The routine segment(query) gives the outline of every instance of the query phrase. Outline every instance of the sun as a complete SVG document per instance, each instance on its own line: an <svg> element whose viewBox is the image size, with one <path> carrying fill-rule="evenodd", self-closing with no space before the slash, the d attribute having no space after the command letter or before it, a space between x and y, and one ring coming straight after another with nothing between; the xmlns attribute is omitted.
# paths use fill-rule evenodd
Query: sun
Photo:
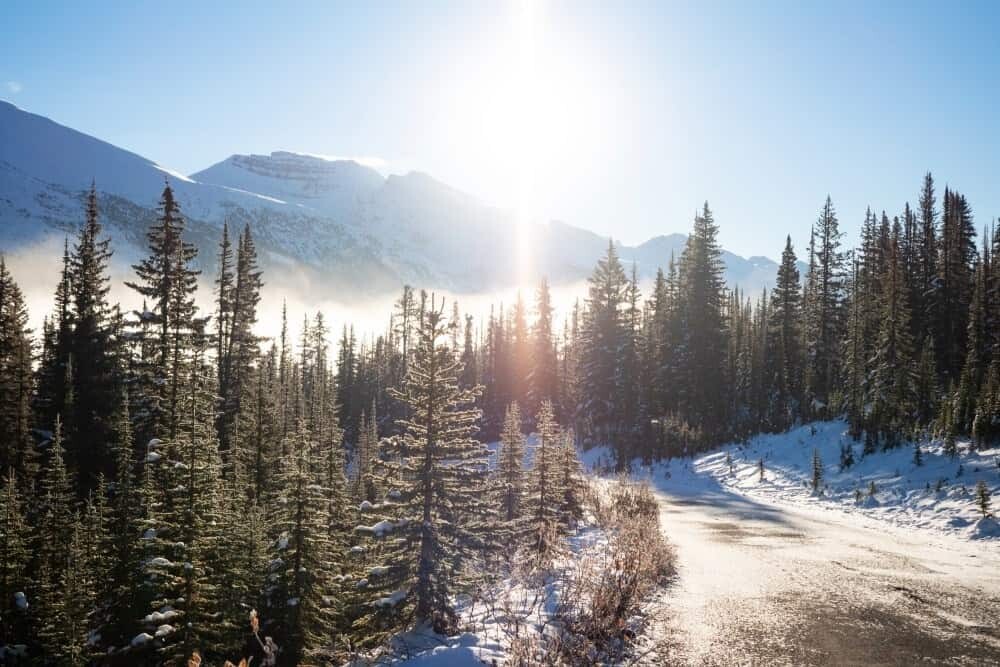
<svg viewBox="0 0 1000 667"><path fill-rule="evenodd" d="M474 72L464 72L449 109L448 131L463 162L502 192L504 201L495 203L513 209L516 222L516 253L519 275L526 276L531 268L532 230L552 212L547 209L547 184L574 163L589 158L588 151L602 132L597 114L600 91L587 74L586 58L561 40L557 31L547 24L546 5L538 0L514 0L509 6L509 21L501 28L506 33L497 42L497 52L476 65Z"/></svg>

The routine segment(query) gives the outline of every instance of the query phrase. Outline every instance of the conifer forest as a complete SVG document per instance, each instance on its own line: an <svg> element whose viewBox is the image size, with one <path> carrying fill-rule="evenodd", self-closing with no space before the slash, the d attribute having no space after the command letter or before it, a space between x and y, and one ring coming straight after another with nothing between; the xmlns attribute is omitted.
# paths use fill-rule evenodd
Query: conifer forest
<svg viewBox="0 0 1000 667"><path fill-rule="evenodd" d="M667 257L647 290L611 243L589 277L587 292L557 320L547 281L481 317L463 312L461 302L404 286L382 332L332 331L322 312L283 312L279 337L258 335L258 305L268 282L259 265L253 225L225 227L217 241L211 312L194 305L200 277L184 215L168 183L146 237L146 252L125 282L144 305L130 311L109 300L114 242L104 230L96 189L86 197L77 230L65 243L59 279L41 330L29 329L27 306L14 275L0 262L0 641L6 664L215 664L252 657L251 665L338 664L381 653L397 634L419 626L447 636L463 629L462 602L522 566L554 559L588 516L613 513L589 483L578 452L604 447L604 472L686 457L818 421L844 419L859 458L909 447L919 464L922 442L940 441L946 454L995 447L1000 434L1000 228L974 223L971 205L957 189L939 187L929 172L916 189L914 203L863 213L858 248L845 246L842 220L829 197L822 203L804 248L785 242L774 288L752 293L725 285L716 220L707 202L696 215L682 254ZM811 488L821 492L825 469L818 449L808 448ZM635 488L615 498L641 514L650 492ZM564 645L550 664L583 664ZM981 481L977 495L987 514L990 493Z"/></svg>

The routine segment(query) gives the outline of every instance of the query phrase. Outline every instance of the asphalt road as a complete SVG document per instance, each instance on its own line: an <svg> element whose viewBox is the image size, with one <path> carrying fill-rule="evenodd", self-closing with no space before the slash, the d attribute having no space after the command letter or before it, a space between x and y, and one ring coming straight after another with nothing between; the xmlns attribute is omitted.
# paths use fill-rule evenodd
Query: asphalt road
<svg viewBox="0 0 1000 667"><path fill-rule="evenodd" d="M724 490L681 490L660 492L662 528L678 550L678 577L663 596L663 605L655 614L654 630L660 645L648 661L658 665L905 665L928 664L1000 665L1000 545L966 542L921 531L900 532L796 509L761 504Z"/></svg>

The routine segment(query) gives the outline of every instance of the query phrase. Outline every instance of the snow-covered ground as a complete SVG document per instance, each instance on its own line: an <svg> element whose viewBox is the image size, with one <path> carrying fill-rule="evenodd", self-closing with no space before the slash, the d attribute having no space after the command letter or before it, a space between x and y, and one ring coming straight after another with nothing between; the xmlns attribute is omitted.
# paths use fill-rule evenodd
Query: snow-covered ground
<svg viewBox="0 0 1000 667"><path fill-rule="evenodd" d="M810 423L785 433L755 436L745 444L732 443L704 455L632 468L639 478L648 476L657 488L693 491L720 487L763 502L845 514L858 521L902 529L924 529L967 539L1000 540L1000 526L994 518L983 519L976 501L975 487L979 480L984 481L993 496L992 507L994 514L1000 513L1000 448L971 451L967 441L958 440L959 455L953 459L944 453L942 441L921 441L922 465L914 464L914 443L862 457L863 443L851 440L844 420ZM823 481L819 495L811 487L813 451L818 450L823 466ZM854 465L841 470L840 455L842 444L853 448ZM584 459L591 464L608 459L607 452L599 449L587 452ZM764 480L760 478L759 460L764 459ZM727 453L733 466L727 464Z"/></svg>
<svg viewBox="0 0 1000 667"><path fill-rule="evenodd" d="M457 601L463 633L449 637L439 635L426 628L419 628L396 637L392 643L392 656L375 660L373 664L397 667L479 667L492 664L503 665L514 638L537 636L551 631L565 585L574 567L590 552L604 548L607 542L605 533L593 524L585 526L567 539L567 552L545 572L529 575L527 579L509 577L499 582L479 598L462 597Z"/></svg>

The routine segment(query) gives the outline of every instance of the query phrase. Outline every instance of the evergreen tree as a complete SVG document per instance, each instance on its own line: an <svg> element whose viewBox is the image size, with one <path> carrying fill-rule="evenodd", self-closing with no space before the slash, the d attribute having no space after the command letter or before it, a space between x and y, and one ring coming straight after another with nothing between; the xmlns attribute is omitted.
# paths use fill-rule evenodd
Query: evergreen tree
<svg viewBox="0 0 1000 667"><path fill-rule="evenodd" d="M195 246L183 239L185 223L169 183L164 189L158 209L160 215L148 231L149 256L133 267L138 280L125 283L152 304L152 310L144 310L139 317L142 335L148 338L149 357L138 363L135 383L140 386L138 411L134 413L139 421L137 435L140 443L163 434L172 440L176 438L180 416L179 405L185 355L194 328L196 309L194 299L199 271L190 267L197 254Z"/></svg>
<svg viewBox="0 0 1000 667"><path fill-rule="evenodd" d="M582 346L580 362L581 382L586 389L580 396L581 402L577 407L577 416L586 419L587 432L593 440L606 442L615 435L615 421L618 416L617 378L624 334L622 308L627 282L626 277L613 242L609 241L605 257L600 259L589 280L589 296L582 329Z"/></svg>
<svg viewBox="0 0 1000 667"><path fill-rule="evenodd" d="M544 400L551 400L555 404L558 400L558 363L552 322L553 308L547 279L543 278L537 288L535 305L536 317L532 335L531 350L531 366L529 376L530 386L528 408L535 412Z"/></svg>
<svg viewBox="0 0 1000 667"><path fill-rule="evenodd" d="M529 518L533 535L533 547L538 557L544 560L550 557L556 546L553 541L560 522L561 515L560 511L564 493L560 468L561 438L559 426L555 420L554 409L551 402L545 401L542 405L536 418L537 430L537 443L534 451L532 468L528 478L527 488L524 499L526 513Z"/></svg>
<svg viewBox="0 0 1000 667"><path fill-rule="evenodd" d="M331 526L336 524L331 513L331 495L326 468L325 454L305 421L300 419L285 448L287 453L282 462L277 486L279 490L277 526L280 538L274 543L274 562L277 566L277 584L272 602L282 640L281 647L288 664L299 664L303 659L321 654L333 644L339 615L336 563L340 562L343 552L339 540L331 534ZM343 507L336 507L338 515Z"/></svg>
<svg viewBox="0 0 1000 667"><path fill-rule="evenodd" d="M522 515L522 499L524 492L524 477L523 473L525 445L525 438L521 430L521 419L519 407L516 403L512 403L507 410L498 454L497 473L500 498L499 499L501 520L512 523Z"/></svg>
<svg viewBox="0 0 1000 667"><path fill-rule="evenodd" d="M826 407L830 403L840 370L840 355L839 346L844 326L844 254L841 248L842 236L831 199L828 196L815 227L814 239L816 244L810 251L810 269L806 282L806 297L804 307L806 357L808 361L805 371L807 396L810 402L809 409L820 415L826 414Z"/></svg>
<svg viewBox="0 0 1000 667"><path fill-rule="evenodd" d="M727 362L727 337L722 252L717 240L718 228L706 201L701 213L695 217L694 227L681 258L680 272L683 329L681 375L678 380L686 384L686 393L683 410L687 420L697 427L708 431L717 430L719 436L724 432L729 388L725 386L725 370Z"/></svg>
<svg viewBox="0 0 1000 667"><path fill-rule="evenodd" d="M938 270L935 282L935 338L938 348L938 368L947 380L957 381L962 370L964 357L967 349L968 319L974 284L973 275L976 256L975 235L971 210L964 196L945 188L941 227L941 235L937 260Z"/></svg>
<svg viewBox="0 0 1000 667"><path fill-rule="evenodd" d="M560 521L565 526L574 528L584 515L584 499L586 483L583 476L582 464L577 454L573 432L563 430L557 454L558 484L562 492L559 502Z"/></svg>
<svg viewBox="0 0 1000 667"><path fill-rule="evenodd" d="M402 433L384 441L382 457L377 460L379 486L387 489L391 504L386 509L386 519L361 531L382 539L391 534L393 541L382 544L382 561L366 580L371 591L385 594L370 600L376 619L365 618L369 628L410 618L443 631L453 628L457 619L452 596L468 585L470 573L464 568L469 558L486 545L489 511L483 493L487 471L486 450L474 437L480 412L472 406L479 389L463 390L457 385L462 365L441 341L446 332L441 313L432 297L430 305L423 309L418 339L404 384L392 394L407 406L409 417L398 421Z"/></svg>
<svg viewBox="0 0 1000 667"><path fill-rule="evenodd" d="M904 267L899 247L899 225L893 235L883 284L881 323L875 355L873 359L873 401L875 416L886 433L897 433L914 418L916 398L914 388L914 355L911 334L909 295L905 282Z"/></svg>
<svg viewBox="0 0 1000 667"><path fill-rule="evenodd" d="M33 422L30 407L35 386L32 365L32 350L31 333L27 326L28 316L23 294L6 267L4 259L0 255L0 470L6 471L13 467L19 474L25 477L34 473L35 457L31 430Z"/></svg>
<svg viewBox="0 0 1000 667"><path fill-rule="evenodd" d="M771 385L774 389L772 402L773 422L778 429L790 425L801 400L801 353L800 298L801 290L797 259L789 236L786 241L778 271L775 287L771 297L770 330L769 340L772 349L767 356L772 374Z"/></svg>
<svg viewBox="0 0 1000 667"><path fill-rule="evenodd" d="M979 479L977 482L975 492L977 505L984 518L990 516L991 496L990 492L984 480Z"/></svg>
<svg viewBox="0 0 1000 667"><path fill-rule="evenodd" d="M24 502L18 487L18 481L13 469L8 469L0 493L0 646L22 643L28 632L28 619L27 610L19 601L28 602L24 592L28 590L27 576L29 561L29 534L24 509Z"/></svg>
<svg viewBox="0 0 1000 667"><path fill-rule="evenodd" d="M812 459L812 474L811 485L814 493L818 493L823 482L824 472L822 460L818 449L814 448Z"/></svg>

